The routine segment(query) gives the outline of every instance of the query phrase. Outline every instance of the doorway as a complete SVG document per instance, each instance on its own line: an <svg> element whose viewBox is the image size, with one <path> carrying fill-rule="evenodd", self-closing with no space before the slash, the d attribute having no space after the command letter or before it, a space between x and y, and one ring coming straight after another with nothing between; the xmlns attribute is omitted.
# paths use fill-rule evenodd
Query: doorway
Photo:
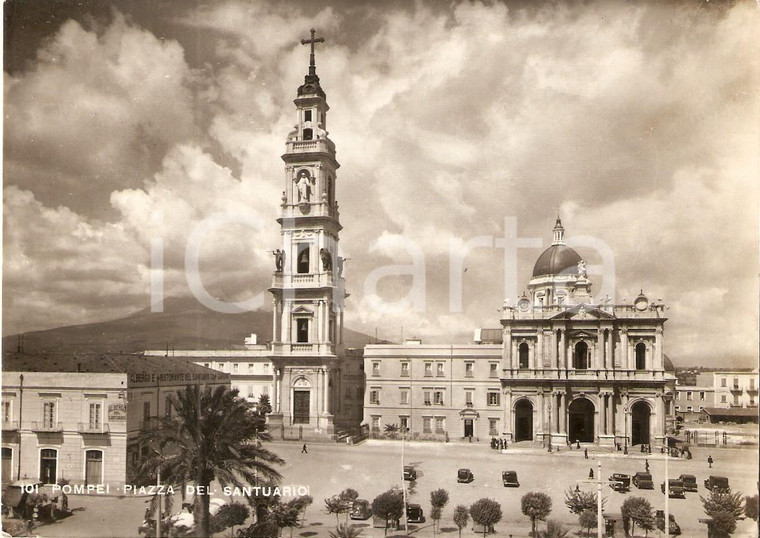
<svg viewBox="0 0 760 538"><path fill-rule="evenodd" d="M310 406L310 391L306 390L294 390L293 407L293 424L309 424Z"/></svg>
<svg viewBox="0 0 760 538"><path fill-rule="evenodd" d="M650 425L651 411L647 403L640 401L635 403L632 407L631 415L632 419L631 434L631 445L650 444Z"/></svg>
<svg viewBox="0 0 760 538"><path fill-rule="evenodd" d="M12 460L13 450L8 447L2 447L2 479L4 483L12 482Z"/></svg>
<svg viewBox="0 0 760 538"><path fill-rule="evenodd" d="M473 419L465 419L464 422L464 437L473 437Z"/></svg>
<svg viewBox="0 0 760 538"><path fill-rule="evenodd" d="M40 453L40 481L44 484L55 484L57 476L57 450L53 449L42 449Z"/></svg>
<svg viewBox="0 0 760 538"><path fill-rule="evenodd" d="M515 442L529 440L533 440L533 407L530 401L526 399L521 399L515 406Z"/></svg>
<svg viewBox="0 0 760 538"><path fill-rule="evenodd" d="M90 484L97 485L102 483L103 475L103 452L99 450L86 450L85 475L85 484Z"/></svg>
<svg viewBox="0 0 760 538"><path fill-rule="evenodd" d="M594 421L595 409L593 403L589 400L585 398L580 398L573 401L570 405L568 411L568 440L571 442L594 442Z"/></svg>

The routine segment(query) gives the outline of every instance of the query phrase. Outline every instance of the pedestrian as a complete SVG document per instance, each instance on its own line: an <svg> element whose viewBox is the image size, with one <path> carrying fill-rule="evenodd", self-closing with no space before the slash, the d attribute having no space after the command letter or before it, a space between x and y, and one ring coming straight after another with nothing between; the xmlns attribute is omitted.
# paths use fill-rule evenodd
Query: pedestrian
<svg viewBox="0 0 760 538"><path fill-rule="evenodd" d="M584 457L585 459L589 459L588 454L588 449L586 448L584 448Z"/></svg>
<svg viewBox="0 0 760 538"><path fill-rule="evenodd" d="M589 479L593 479L594 477L594 473L593 468L590 468L589 475Z"/></svg>
<svg viewBox="0 0 760 538"><path fill-rule="evenodd" d="M645 462L645 468L646 472L649 472L650 468L650 465L648 459L646 459Z"/></svg>
<svg viewBox="0 0 760 538"><path fill-rule="evenodd" d="M578 438L576 441L576 448L578 449L582 448L580 446L580 442Z"/></svg>
<svg viewBox="0 0 760 538"><path fill-rule="evenodd" d="M711 455L708 455L707 461L710 469L711 467L712 469L713 459Z"/></svg>
<svg viewBox="0 0 760 538"><path fill-rule="evenodd" d="M306 442L305 444L304 442L301 453L308 453L307 448Z"/></svg>

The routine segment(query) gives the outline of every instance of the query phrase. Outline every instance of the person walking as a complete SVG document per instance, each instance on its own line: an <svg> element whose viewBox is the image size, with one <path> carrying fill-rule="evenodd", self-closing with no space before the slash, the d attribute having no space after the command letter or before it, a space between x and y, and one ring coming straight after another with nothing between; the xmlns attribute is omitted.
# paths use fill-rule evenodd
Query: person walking
<svg viewBox="0 0 760 538"><path fill-rule="evenodd" d="M584 457L585 459L589 459L588 454L588 449L586 448L584 448Z"/></svg>
<svg viewBox="0 0 760 538"><path fill-rule="evenodd" d="M301 453L308 453L307 448L306 442L305 444L304 442Z"/></svg>
<svg viewBox="0 0 760 538"><path fill-rule="evenodd" d="M650 471L650 465L648 459L646 459L645 462L645 469L647 473Z"/></svg>
<svg viewBox="0 0 760 538"><path fill-rule="evenodd" d="M707 461L710 469L711 467L712 469L713 459L711 455L708 455Z"/></svg>
<svg viewBox="0 0 760 538"><path fill-rule="evenodd" d="M593 468L590 468L588 479L593 479L594 477L594 473Z"/></svg>

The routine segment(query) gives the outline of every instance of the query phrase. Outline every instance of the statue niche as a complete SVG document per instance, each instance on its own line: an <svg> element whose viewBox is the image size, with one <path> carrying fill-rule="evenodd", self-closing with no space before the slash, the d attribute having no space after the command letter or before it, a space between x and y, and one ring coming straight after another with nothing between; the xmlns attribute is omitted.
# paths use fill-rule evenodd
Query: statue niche
<svg viewBox="0 0 760 538"><path fill-rule="evenodd" d="M328 271L332 270L332 258L330 252L324 248L320 248L320 257L324 271Z"/></svg>
<svg viewBox="0 0 760 538"><path fill-rule="evenodd" d="M299 204L301 204L310 202L312 191L312 185L315 183L315 179L310 176L308 170L300 170L297 175L295 182Z"/></svg>

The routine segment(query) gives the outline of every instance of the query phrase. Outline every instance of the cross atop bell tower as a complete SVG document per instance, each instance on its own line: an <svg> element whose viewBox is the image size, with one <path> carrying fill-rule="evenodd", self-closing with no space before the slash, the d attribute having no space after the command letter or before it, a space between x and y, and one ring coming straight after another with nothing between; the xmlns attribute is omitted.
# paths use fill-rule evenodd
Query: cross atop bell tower
<svg viewBox="0 0 760 538"><path fill-rule="evenodd" d="M311 46L309 74L313 76L316 75L315 61L314 46L315 43L324 43L325 41L324 37L315 38L315 29L311 27L310 31L311 35L311 39L302 39L301 42L302 45L310 44Z"/></svg>

